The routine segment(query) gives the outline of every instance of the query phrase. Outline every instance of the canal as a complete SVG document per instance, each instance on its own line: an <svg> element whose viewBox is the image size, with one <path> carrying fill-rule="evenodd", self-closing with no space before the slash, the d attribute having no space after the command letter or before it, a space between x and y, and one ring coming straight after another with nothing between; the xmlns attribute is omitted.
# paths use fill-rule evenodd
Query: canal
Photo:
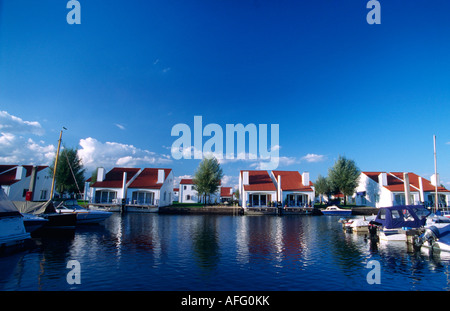
<svg viewBox="0 0 450 311"><path fill-rule="evenodd" d="M445 254L430 254L426 251L415 252L401 242L390 244L372 243L362 235L344 233L337 217L329 216L245 216L199 215L115 214L100 225L79 227L73 236L34 239L34 249L0 258L0 290L55 291L231 291L379 291L429 290L448 291L450 282L449 273L450 257ZM68 265L69 261L76 262L78 266Z"/></svg>

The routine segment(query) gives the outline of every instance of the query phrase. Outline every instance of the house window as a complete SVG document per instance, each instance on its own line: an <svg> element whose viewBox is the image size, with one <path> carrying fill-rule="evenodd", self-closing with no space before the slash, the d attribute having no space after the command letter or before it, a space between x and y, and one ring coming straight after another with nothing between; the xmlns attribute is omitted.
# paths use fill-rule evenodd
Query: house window
<svg viewBox="0 0 450 311"><path fill-rule="evenodd" d="M98 203L112 203L116 198L116 192L114 191L108 191L102 190L104 191L96 191L95 198L95 202Z"/></svg>
<svg viewBox="0 0 450 311"><path fill-rule="evenodd" d="M186 195L186 200L191 200L191 196L190 195Z"/></svg>
<svg viewBox="0 0 450 311"><path fill-rule="evenodd" d="M184 186L184 190L187 190L187 186L185 184Z"/></svg>
<svg viewBox="0 0 450 311"><path fill-rule="evenodd" d="M47 190L41 190L40 196L40 200L46 200L47 196Z"/></svg>
<svg viewBox="0 0 450 311"><path fill-rule="evenodd" d="M26 197L26 193L30 190L28 189L23 189L23 192L22 197Z"/></svg>
<svg viewBox="0 0 450 311"><path fill-rule="evenodd" d="M153 205L154 194L152 192L144 191L136 191L132 193L132 202L136 204L142 204Z"/></svg>
<svg viewBox="0 0 450 311"><path fill-rule="evenodd" d="M165 191L163 196L163 200L166 201L166 191Z"/></svg>

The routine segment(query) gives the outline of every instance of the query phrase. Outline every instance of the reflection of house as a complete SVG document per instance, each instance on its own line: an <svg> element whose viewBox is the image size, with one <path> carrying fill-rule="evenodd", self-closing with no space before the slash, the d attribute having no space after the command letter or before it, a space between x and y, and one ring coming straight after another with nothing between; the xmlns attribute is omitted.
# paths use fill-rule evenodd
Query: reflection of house
<svg viewBox="0 0 450 311"><path fill-rule="evenodd" d="M242 207L263 207L268 206L268 202L272 202L277 200L277 189L272 179L269 175L267 171L251 170L246 171L240 171L239 180L239 184L240 202Z"/></svg>
<svg viewBox="0 0 450 311"><path fill-rule="evenodd" d="M221 187L220 192L220 203L229 202L233 201L233 188L231 187Z"/></svg>
<svg viewBox="0 0 450 311"><path fill-rule="evenodd" d="M277 188L277 195L278 201L281 201L283 205L286 205L290 207L300 207L307 206L313 202L315 198L315 192L313 187L313 183L310 181L308 172L304 172L301 176L298 171L272 171L271 173L274 183Z"/></svg>
<svg viewBox="0 0 450 311"><path fill-rule="evenodd" d="M48 166L39 166L25 165L21 166L15 165L0 165L0 184L11 201L22 201L26 200L31 201L47 201L50 197L52 179L48 170Z"/></svg>
<svg viewBox="0 0 450 311"><path fill-rule="evenodd" d="M434 205L435 195L435 179L433 174L431 181L421 177L414 173L388 172L361 172L358 186L355 191L356 205L365 205L375 207L385 207L397 205L412 204L424 204L428 206ZM439 204L448 206L450 202L450 191L438 185ZM439 177L436 184L439 185Z"/></svg>
<svg viewBox="0 0 450 311"><path fill-rule="evenodd" d="M171 169L151 168L146 168L142 169L136 168L117 168L117 167L105 174L104 168L99 168L97 172L97 181L92 184L90 188L90 195L92 203L121 203L124 198L126 204L161 206L171 205L173 200L173 173Z"/></svg>

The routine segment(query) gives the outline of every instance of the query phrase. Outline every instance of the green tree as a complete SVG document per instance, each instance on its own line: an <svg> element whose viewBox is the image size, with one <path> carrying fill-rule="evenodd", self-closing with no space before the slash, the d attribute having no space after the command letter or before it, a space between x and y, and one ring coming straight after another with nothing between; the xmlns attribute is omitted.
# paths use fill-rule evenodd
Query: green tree
<svg viewBox="0 0 450 311"><path fill-rule="evenodd" d="M83 190L84 186L84 174L85 170L83 167L81 159L78 156L76 149L69 148L65 148L60 152L57 164L55 183L55 188L60 194L65 193L77 193ZM55 158L50 166L50 176L53 177L54 168L56 156Z"/></svg>
<svg viewBox="0 0 450 311"><path fill-rule="evenodd" d="M314 182L315 192L320 195L325 195L326 195L329 199L332 192L333 192L331 188L330 184L327 178L322 176L319 174L315 183ZM322 196L321 197L321 204L322 202Z"/></svg>
<svg viewBox="0 0 450 311"><path fill-rule="evenodd" d="M360 175L360 171L355 162L340 155L333 167L329 169L328 174L328 180L332 189L335 189L341 192L344 196L344 206L346 203L346 196L353 194L358 184L358 180Z"/></svg>
<svg viewBox="0 0 450 311"><path fill-rule="evenodd" d="M204 158L199 165L193 179L194 185L194 189L198 192L199 198L203 197L206 204L206 198L217 191L220 185L223 176L223 172L216 158L212 157L213 158Z"/></svg>

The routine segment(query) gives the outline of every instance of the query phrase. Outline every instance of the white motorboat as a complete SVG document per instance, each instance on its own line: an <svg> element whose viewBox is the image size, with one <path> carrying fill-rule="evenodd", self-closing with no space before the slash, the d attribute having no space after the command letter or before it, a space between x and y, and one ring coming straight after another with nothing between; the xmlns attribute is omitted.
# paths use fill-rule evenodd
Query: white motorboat
<svg viewBox="0 0 450 311"><path fill-rule="evenodd" d="M414 247L424 247L429 248L435 251L441 251L450 252L450 224L446 224L448 226L439 228L435 226L431 226L427 228L423 234L415 239L414 243L415 243Z"/></svg>
<svg viewBox="0 0 450 311"><path fill-rule="evenodd" d="M340 220L343 224L344 229L346 232L361 233L369 233L369 225L370 221L375 220L376 216L361 216L363 217L359 217L353 218Z"/></svg>
<svg viewBox="0 0 450 311"><path fill-rule="evenodd" d="M66 200L57 207L57 211L62 214L77 214L77 224L94 224L99 223L110 217L112 214L112 212L95 210L89 210L79 205L76 200Z"/></svg>
<svg viewBox="0 0 450 311"><path fill-rule="evenodd" d="M31 238L30 234L26 232L23 220L23 216L19 213L17 209L14 205L8 198L0 186L0 249L23 245L25 241Z"/></svg>
<svg viewBox="0 0 450 311"><path fill-rule="evenodd" d="M352 214L352 210L350 209L342 209L334 205L333 206L329 206L321 212L325 215L332 215L345 216L349 216Z"/></svg>

